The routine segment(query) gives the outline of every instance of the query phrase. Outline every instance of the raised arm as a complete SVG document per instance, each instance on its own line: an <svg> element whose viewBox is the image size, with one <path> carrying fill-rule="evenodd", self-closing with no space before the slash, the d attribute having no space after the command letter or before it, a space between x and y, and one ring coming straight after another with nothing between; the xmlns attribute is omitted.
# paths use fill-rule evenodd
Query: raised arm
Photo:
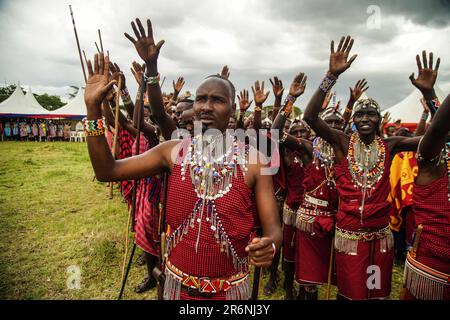
<svg viewBox="0 0 450 320"><path fill-rule="evenodd" d="M94 60L94 70L90 59L87 63L89 76L85 90L85 102L87 109L87 120L91 122L92 126L88 124L87 140L88 151L96 177L100 181L107 181L128 180L153 175L160 173L165 169L171 167L171 159L170 154L174 146L180 141L175 141L159 145L142 155L121 160L114 160L106 140L103 129L101 129L100 122L102 117L101 106L106 97L107 93L114 86L115 81L109 81L108 68L109 58L100 53L100 55L96 54Z"/></svg>
<svg viewBox="0 0 450 320"><path fill-rule="evenodd" d="M121 95L122 101L128 114L131 118L134 112L134 104L132 100L126 85L126 79L123 73L120 69L118 65L115 63L110 62L109 64L109 68L111 73L111 77L112 79L117 81L118 83L118 78L121 77L121 86L122 84Z"/></svg>
<svg viewBox="0 0 450 320"><path fill-rule="evenodd" d="M261 116L263 104L267 99L270 93L269 91L265 92L264 91L264 81L262 81L261 87L259 81L255 81L255 83L253 87L252 85L252 90L254 98L255 103L254 114L254 129L257 130L261 129L262 125L261 124Z"/></svg>
<svg viewBox="0 0 450 320"><path fill-rule="evenodd" d="M147 92L149 100L151 104L152 112L153 117L159 126L165 140L171 139L172 132L177 129L173 120L165 113L161 89L159 82L159 77L157 62L160 50L164 43L164 39L155 44L153 36L153 32L151 22L148 18L147 22L148 34L146 35L145 31L139 19L136 19L136 25L133 21L131 23L133 30L137 39L135 39L125 32L125 35L134 45L139 55L144 61L146 65L146 70L145 74L147 81Z"/></svg>
<svg viewBox="0 0 450 320"><path fill-rule="evenodd" d="M250 101L249 100L249 95L248 90L243 89L237 97L239 102L239 109L240 107L239 115L237 121L236 129L241 128L241 129L245 129L244 122L244 117L246 112L249 108L254 100Z"/></svg>
<svg viewBox="0 0 450 320"><path fill-rule="evenodd" d="M344 123L346 126L349 122L352 114L354 104L369 87L367 85L367 81L364 79L360 80L358 80L354 88L349 87L350 93L350 97L346 107L343 115Z"/></svg>
<svg viewBox="0 0 450 320"><path fill-rule="evenodd" d="M171 100L174 105L176 105L179 94L181 91L185 83L184 79L183 77L179 77L176 82L174 80L173 82L173 86L174 92Z"/></svg>
<svg viewBox="0 0 450 320"><path fill-rule="evenodd" d="M273 82L272 79L269 79L272 85L273 91L275 98L272 115L271 120L274 121L279 111L281 106L281 102L284 90L283 86L282 81L278 79L279 78L275 76Z"/></svg>
<svg viewBox="0 0 450 320"><path fill-rule="evenodd" d="M331 89L340 75L348 69L357 56L355 55L348 59L354 40L349 36L341 38L336 53L334 49L334 41L331 42L331 52L330 56L329 69L320 86L313 95L308 104L304 114L304 119L308 124L316 133L318 135L333 145L336 151L345 152L344 140L348 139L344 134L337 130L330 128L319 116L326 95Z"/></svg>
<svg viewBox="0 0 450 320"><path fill-rule="evenodd" d="M415 134L416 136L420 136L425 134L427 125L427 121L429 116L430 111L424 99L422 98L421 97L420 101L422 105L424 110L418 123L417 128Z"/></svg>

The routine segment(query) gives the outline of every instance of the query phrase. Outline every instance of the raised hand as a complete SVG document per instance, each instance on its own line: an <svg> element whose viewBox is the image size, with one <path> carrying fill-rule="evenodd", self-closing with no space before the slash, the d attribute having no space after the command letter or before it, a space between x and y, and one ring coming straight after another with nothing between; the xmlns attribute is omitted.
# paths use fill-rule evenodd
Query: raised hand
<svg viewBox="0 0 450 320"><path fill-rule="evenodd" d="M165 41L163 40L159 41L155 46L153 35L152 25L150 19L147 19L147 24L148 34L146 35L143 27L139 19L136 17L136 23L139 30L136 27L135 23L131 21L131 25L135 34L136 40L127 33L124 33L125 37L129 39L134 45L140 57L147 63L156 63L159 55L160 50Z"/></svg>
<svg viewBox="0 0 450 320"><path fill-rule="evenodd" d="M252 85L252 90L254 98L255 104L256 106L261 107L262 105L267 99L270 93L268 90L265 94L264 91L264 81L262 81L262 83L261 88L259 82L260 81L255 81L255 83L253 87Z"/></svg>
<svg viewBox="0 0 450 320"><path fill-rule="evenodd" d="M229 69L227 65L223 66L220 76L226 79L229 79L230 74Z"/></svg>
<svg viewBox="0 0 450 320"><path fill-rule="evenodd" d="M289 95L293 96L293 97L297 98L304 93L306 87L306 83L307 77L304 73L299 73L299 74L295 76L293 81L291 84L289 91Z"/></svg>
<svg viewBox="0 0 450 320"><path fill-rule="evenodd" d="M440 63L440 58L437 59L436 64L433 70L433 54L434 53L430 52L429 57L429 62L427 59L426 51L422 51L423 67L421 61L419 55L416 55L416 60L418 68L418 76L416 80L414 77L414 73L411 74L409 78L412 84L417 88L425 95L429 93L433 90L436 80Z"/></svg>
<svg viewBox="0 0 450 320"><path fill-rule="evenodd" d="M382 127L383 127L387 124L391 122L392 120L390 116L390 112L387 111L383 116L382 120L381 124L382 122Z"/></svg>
<svg viewBox="0 0 450 320"><path fill-rule="evenodd" d="M284 90L283 86L282 81L278 79L279 78L275 76L273 82L272 79L269 79L272 85L273 91L274 94L276 98L281 98L283 94Z"/></svg>
<svg viewBox="0 0 450 320"><path fill-rule="evenodd" d="M328 72L337 77L342 73L349 68L358 55L354 55L348 60L349 55L354 42L354 40L349 36L345 37L342 37L340 41L336 53L334 47L334 41L331 42L331 50L329 66L329 70Z"/></svg>
<svg viewBox="0 0 450 320"><path fill-rule="evenodd" d="M243 112L247 111L251 105L253 101L249 101L249 95L248 90L242 90L238 96L237 96L239 103L240 111Z"/></svg>
<svg viewBox="0 0 450 320"><path fill-rule="evenodd" d="M85 94L85 103L88 108L98 108L102 102L105 98L108 92L113 86L117 82L114 80L110 80L109 75L109 58L107 55L105 58L103 53L95 54L94 59L94 70L93 70L91 61L89 59L87 62L89 77L86 83Z"/></svg>
<svg viewBox="0 0 450 320"><path fill-rule="evenodd" d="M366 79L361 79L363 80L358 80L354 88L349 87L350 91L350 100L356 102L361 96L368 88Z"/></svg>
<svg viewBox="0 0 450 320"><path fill-rule="evenodd" d="M115 63L110 62L109 65L109 69L111 74L110 76L112 79L113 80L119 81L119 77L121 77L121 82L122 88L126 87L126 80L124 75L121 71L118 65Z"/></svg>
<svg viewBox="0 0 450 320"><path fill-rule="evenodd" d="M137 82L140 87L143 85L144 79L144 74L146 66L144 63L142 66L135 61L133 61L132 66L130 69Z"/></svg>
<svg viewBox="0 0 450 320"><path fill-rule="evenodd" d="M179 77L177 80L177 82L173 81L173 84L174 92L178 95L181 91L185 83L184 79L183 77Z"/></svg>

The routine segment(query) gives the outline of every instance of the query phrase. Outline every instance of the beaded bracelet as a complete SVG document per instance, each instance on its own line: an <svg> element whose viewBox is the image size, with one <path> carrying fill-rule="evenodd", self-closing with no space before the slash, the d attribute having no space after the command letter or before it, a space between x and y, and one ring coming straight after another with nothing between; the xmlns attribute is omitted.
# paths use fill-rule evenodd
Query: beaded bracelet
<svg viewBox="0 0 450 320"><path fill-rule="evenodd" d="M145 74L144 75L144 82L148 84L154 85L155 84L159 84L160 79L160 75L159 73L155 76L150 76L150 77Z"/></svg>
<svg viewBox="0 0 450 320"><path fill-rule="evenodd" d="M323 80L322 81L319 87L321 90L321 91L325 93L325 94L328 93L335 83L337 79L334 75L327 73Z"/></svg>
<svg viewBox="0 0 450 320"><path fill-rule="evenodd" d="M85 135L88 136L100 136L105 134L105 128L101 128L103 129L99 129L91 131L85 131Z"/></svg>
<svg viewBox="0 0 450 320"><path fill-rule="evenodd" d="M84 131L87 133L95 131L102 130L104 131L105 127L105 118L103 117L99 119L95 120L89 120L85 117L82 121L84 126Z"/></svg>
<svg viewBox="0 0 450 320"><path fill-rule="evenodd" d="M437 110L440 106L440 102L438 98L437 98L430 100L425 100L426 104L430 110L431 113L433 114L437 112Z"/></svg>
<svg viewBox="0 0 450 320"><path fill-rule="evenodd" d="M128 96L129 94L128 89L125 87L121 89L121 94L124 95Z"/></svg>
<svg viewBox="0 0 450 320"><path fill-rule="evenodd" d="M285 99L285 103L290 102L294 103L296 101L296 97L295 97L291 95L287 95Z"/></svg>
<svg viewBox="0 0 450 320"><path fill-rule="evenodd" d="M424 111L422 114L421 119L421 120L426 121L427 121L429 114L429 113Z"/></svg>

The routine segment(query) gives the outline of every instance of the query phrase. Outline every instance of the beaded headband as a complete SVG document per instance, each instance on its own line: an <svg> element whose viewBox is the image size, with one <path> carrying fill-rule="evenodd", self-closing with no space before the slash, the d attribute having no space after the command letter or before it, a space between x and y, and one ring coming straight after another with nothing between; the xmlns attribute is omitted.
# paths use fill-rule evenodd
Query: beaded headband
<svg viewBox="0 0 450 320"><path fill-rule="evenodd" d="M374 108L379 114L381 111L379 105L374 99L370 98L366 99L358 100L354 108L354 113L355 113L363 109L370 107Z"/></svg>

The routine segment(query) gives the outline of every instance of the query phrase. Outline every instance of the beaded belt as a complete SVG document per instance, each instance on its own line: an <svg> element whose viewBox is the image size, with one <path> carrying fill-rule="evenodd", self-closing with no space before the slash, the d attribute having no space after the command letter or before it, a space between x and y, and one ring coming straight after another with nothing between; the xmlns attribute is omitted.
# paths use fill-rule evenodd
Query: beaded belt
<svg viewBox="0 0 450 320"><path fill-rule="evenodd" d="M444 291L446 287L450 286L450 274L447 274L434 269L414 259L410 252L408 252L406 260L403 281L404 287L408 289L416 298L426 300L442 300L444 295Z"/></svg>
<svg viewBox="0 0 450 320"><path fill-rule="evenodd" d="M168 273L173 277L180 281L183 286L188 288L197 289L201 293L210 293L225 292L229 290L233 287L237 286L247 280L249 273L239 273L235 275L231 276L227 278L220 278L198 277L189 275L183 272L177 268L167 259L165 263Z"/></svg>
<svg viewBox="0 0 450 320"><path fill-rule="evenodd" d="M378 230L365 232L363 231L350 231L342 229L341 229L336 226L336 236L342 238L349 240L358 241L371 241L385 238L391 234L390 228L391 227L387 226L386 227Z"/></svg>
<svg viewBox="0 0 450 320"><path fill-rule="evenodd" d="M289 207L286 203L284 203L283 212L283 223L286 225L292 226L295 225L296 217L296 211L295 211Z"/></svg>
<svg viewBox="0 0 450 320"><path fill-rule="evenodd" d="M329 211L325 211L318 209L309 209L302 206L298 209L297 214L312 216L335 216Z"/></svg>

